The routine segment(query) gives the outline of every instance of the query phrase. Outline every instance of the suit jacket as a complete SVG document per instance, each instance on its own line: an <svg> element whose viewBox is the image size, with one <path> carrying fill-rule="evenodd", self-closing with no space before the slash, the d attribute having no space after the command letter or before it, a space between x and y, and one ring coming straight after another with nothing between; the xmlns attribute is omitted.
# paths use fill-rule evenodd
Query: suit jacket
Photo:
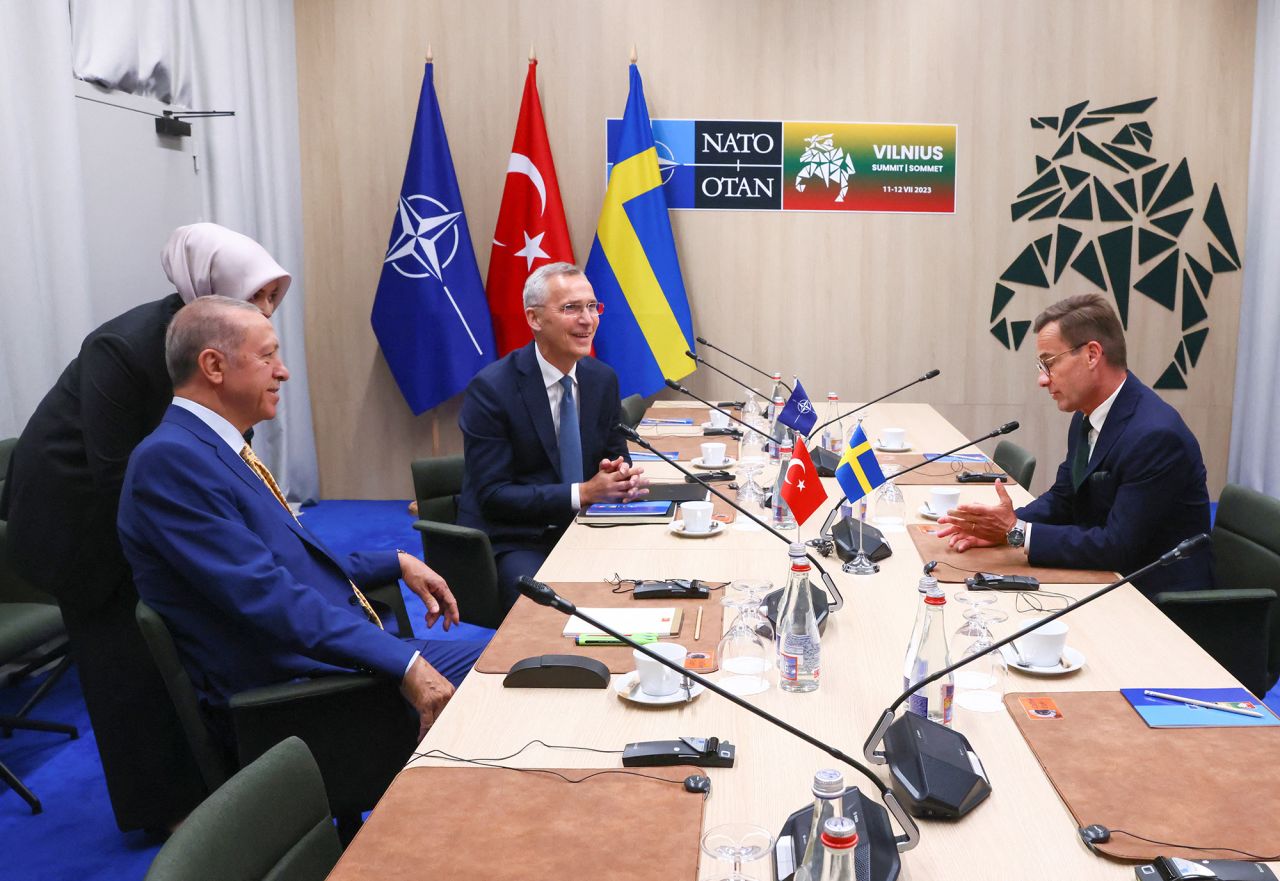
<svg viewBox="0 0 1280 881"><path fill-rule="evenodd" d="M14 451L0 506L0 518L9 520L9 553L15 568L32 583L54 595L66 612L87 614L107 600L129 576L115 527L120 491L130 453L157 425L172 398L172 386L164 362L164 332L183 302L177 293L124 312L85 337L78 357L71 361L29 420Z"/></svg>
<svg viewBox="0 0 1280 881"><path fill-rule="evenodd" d="M1150 563L1182 541L1210 529L1206 471L1196 439L1176 411L1130 372L1103 424L1079 490L1072 487L1071 468L1083 415L1078 412L1072 417L1066 460L1060 465L1053 488L1017 512L1019 517L1035 525L1031 532L1029 560L1033 565L1117 570L1126 574ZM1169 590L1212 588L1212 552L1207 548L1191 557L1156 570L1134 584L1147 596Z"/></svg>
<svg viewBox="0 0 1280 881"><path fill-rule="evenodd" d="M229 696L244 689L339 670L364 669L401 680L415 647L372 625L356 603L348 579L365 588L398 578L399 568L395 551L353 555L341 561L309 534L277 500L262 480L200 418L171 405L158 428L138 446L129 462L118 514L120 535L140 596L168 622L181 657L198 690L211 703L224 706Z"/></svg>
<svg viewBox="0 0 1280 881"><path fill-rule="evenodd" d="M461 525L486 531L496 552L555 540L572 521L571 482L562 479L555 428L543 379L532 342L480 370L468 386L458 421L464 440L465 468L457 521ZM585 477L593 476L601 459L623 457L630 461L625 438L616 428L622 416L616 373L608 366L589 355L577 362L578 408Z"/></svg>

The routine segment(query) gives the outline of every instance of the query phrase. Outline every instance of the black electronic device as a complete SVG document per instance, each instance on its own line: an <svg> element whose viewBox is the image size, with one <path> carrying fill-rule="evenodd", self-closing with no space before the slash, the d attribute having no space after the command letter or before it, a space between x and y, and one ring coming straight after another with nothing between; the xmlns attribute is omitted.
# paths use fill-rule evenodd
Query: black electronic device
<svg viewBox="0 0 1280 881"><path fill-rule="evenodd" d="M720 482L733 481L736 476L727 470L716 470L697 475L689 475L685 477L685 482L697 484L708 482Z"/></svg>
<svg viewBox="0 0 1280 881"><path fill-rule="evenodd" d="M1135 866L1135 876L1141 881L1277 881L1274 873L1265 863L1240 860L1188 860L1181 857L1157 857L1153 863Z"/></svg>
<svg viewBox="0 0 1280 881"><path fill-rule="evenodd" d="M709 796L711 789L711 782L709 778L704 775L695 774L686 777L683 783L685 790L690 793L702 793Z"/></svg>
<svg viewBox="0 0 1280 881"><path fill-rule="evenodd" d="M511 667L503 682L505 688L606 688L610 680L609 668L598 659L575 655L542 655L522 659Z"/></svg>
<svg viewBox="0 0 1280 881"><path fill-rule="evenodd" d="M700 580L670 579L642 582L635 587L632 594L633 599L640 600L669 599L708 599L710 590Z"/></svg>
<svg viewBox="0 0 1280 881"><path fill-rule="evenodd" d="M745 401L721 401L716 402L716 406L725 409L734 409L741 410L745 405Z"/></svg>
<svg viewBox="0 0 1280 881"><path fill-rule="evenodd" d="M649 767L679 765L726 768L733 767L736 759L736 750L733 744L714 737L706 738L682 737L676 740L635 742L626 744L623 754L622 764L627 767Z"/></svg>
<svg viewBox="0 0 1280 881"><path fill-rule="evenodd" d="M960 732L911 713L895 718L895 712L914 692L1050 622L1161 566L1184 558L1209 541L1208 534L1200 534L1182 542L1155 561L1053 613L1030 623L986 648L935 672L902 692L884 712L864 745L864 757L872 763L888 765L893 791L915 816L953 819L963 816L983 801L990 792L990 784L979 760L967 739Z"/></svg>
<svg viewBox="0 0 1280 881"><path fill-rule="evenodd" d="M891 790L868 768L846 753L821 741L725 689L717 683L688 669L640 644L580 610L570 601L560 596L549 586L526 576L520 576L517 585L522 594L539 604L551 607L567 615L575 615L609 635L621 640L665 667L702 685L707 689L853 768L870 780L879 792L885 806L903 831L902 835L895 835L889 823L867 826L867 843L870 848L872 868L886 865L888 851L905 851L915 847L919 840L919 828L903 806L897 793ZM873 873L867 881L894 881L895 875ZM878 850L886 853L876 856Z"/></svg>
<svg viewBox="0 0 1280 881"><path fill-rule="evenodd" d="M963 471L955 476L956 481L962 483L994 483L998 481L1008 479L1008 475L999 472L987 471L979 472L967 471Z"/></svg>
<svg viewBox="0 0 1280 881"><path fill-rule="evenodd" d="M975 590L1035 591L1039 589L1040 583L1037 579L1031 576L1008 575L980 572L967 578L965 582L968 587Z"/></svg>
<svg viewBox="0 0 1280 881"><path fill-rule="evenodd" d="M836 468L841 460L841 456L820 446L808 450L819 477L834 477Z"/></svg>
<svg viewBox="0 0 1280 881"><path fill-rule="evenodd" d="M811 803L789 815L773 848L773 862L776 881L786 881L792 877L807 848L813 813L813 804ZM864 797L857 787L848 787L843 794L843 815L854 821L858 834L857 848L864 848L864 842L888 839L893 836L887 811L880 805ZM867 873L856 876L894 881L900 873L900 858L897 849L867 847L866 859ZM855 873L862 863L863 854L855 850Z"/></svg>
<svg viewBox="0 0 1280 881"><path fill-rule="evenodd" d="M844 517L833 526L831 532L837 555L844 563L856 558L860 544L869 559L874 562L878 562L892 555L892 550L880 529L864 522L859 529L858 521L852 517Z"/></svg>
<svg viewBox="0 0 1280 881"><path fill-rule="evenodd" d="M673 501L678 503L688 501L706 501L709 495L704 487L690 486L688 482L652 482L649 486L649 491L643 498L649 501Z"/></svg>
<svg viewBox="0 0 1280 881"><path fill-rule="evenodd" d="M703 436L727 436L738 440L742 435L742 431L729 427L712 427L703 429Z"/></svg>

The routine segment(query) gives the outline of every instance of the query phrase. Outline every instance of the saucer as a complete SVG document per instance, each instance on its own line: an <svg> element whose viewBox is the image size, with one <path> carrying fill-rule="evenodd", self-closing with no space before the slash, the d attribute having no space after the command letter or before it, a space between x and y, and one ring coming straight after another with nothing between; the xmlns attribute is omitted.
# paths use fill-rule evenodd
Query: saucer
<svg viewBox="0 0 1280 881"><path fill-rule="evenodd" d="M1011 645L1005 645L1000 650L1009 667L1016 669L1029 674L1047 676L1058 676L1073 672L1081 668L1085 663L1086 659L1083 653L1069 646L1065 646L1064 653L1067 665L1059 665L1048 667L1043 667L1023 664L1018 661L1018 656Z"/></svg>
<svg viewBox="0 0 1280 881"><path fill-rule="evenodd" d="M724 523L713 519L709 531L702 533L691 533L685 531L685 525L683 519L671 521L668 525L669 531L678 536L688 538L699 539L706 538L720 534L728 529Z"/></svg>
<svg viewBox="0 0 1280 881"><path fill-rule="evenodd" d="M619 698L635 703L652 706L664 706L687 703L686 694L684 688L679 688L670 695L660 696L649 695L641 690L638 685L638 672L631 672L614 676L612 685ZM692 700L706 690L705 686L690 679L691 687L688 694L688 700Z"/></svg>
<svg viewBox="0 0 1280 881"><path fill-rule="evenodd" d="M721 470L731 468L737 464L737 460L731 457L726 457L724 461L719 464L713 465L704 464L701 456L691 460L690 464L696 468L704 470Z"/></svg>
<svg viewBox="0 0 1280 881"><path fill-rule="evenodd" d="M888 453L896 453L909 452L912 448L910 444L906 444L898 447L890 447L883 444L878 440L876 440L874 446L876 451Z"/></svg>
<svg viewBox="0 0 1280 881"><path fill-rule="evenodd" d="M927 520L935 522L938 520L941 515L934 513L930 507L926 504L921 504L918 510L918 514Z"/></svg>

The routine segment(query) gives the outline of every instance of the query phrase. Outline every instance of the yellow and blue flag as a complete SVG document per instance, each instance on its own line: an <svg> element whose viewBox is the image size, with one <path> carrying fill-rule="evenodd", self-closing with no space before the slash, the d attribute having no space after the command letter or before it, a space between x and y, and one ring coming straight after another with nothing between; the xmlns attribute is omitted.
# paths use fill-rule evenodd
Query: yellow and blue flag
<svg viewBox="0 0 1280 881"><path fill-rule="evenodd" d="M886 481L867 437L860 424L855 429L846 445L844 453L835 470L835 477L849 501L856 501L871 492Z"/></svg>
<svg viewBox="0 0 1280 881"><path fill-rule="evenodd" d="M595 238L584 270L598 300L607 306L595 338L596 354L617 372L621 395L651 395L664 386L666 379L678 380L690 374L695 364L684 354L695 347L692 320L676 252L649 115L637 66L630 65L630 90Z"/></svg>

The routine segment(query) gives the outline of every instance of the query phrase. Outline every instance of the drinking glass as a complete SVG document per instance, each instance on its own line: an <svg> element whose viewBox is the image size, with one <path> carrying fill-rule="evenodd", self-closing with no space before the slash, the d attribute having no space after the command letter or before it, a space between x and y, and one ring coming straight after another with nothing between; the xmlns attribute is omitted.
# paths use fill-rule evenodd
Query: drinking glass
<svg viewBox="0 0 1280 881"><path fill-rule="evenodd" d="M994 651L954 672L955 703L964 708L980 712L999 712L1003 710L1004 687L1007 674L1007 664L1001 652ZM990 647L995 641L990 626L1007 621L1007 613L991 605L995 598L991 597L989 602L973 602L974 595L981 597L983 592L966 591L957 595L957 599L970 594L970 600L959 600L972 606L963 613L966 623L958 629L953 639L951 653L953 659L964 660Z"/></svg>
<svg viewBox="0 0 1280 881"><path fill-rule="evenodd" d="M761 826L745 823L727 823L714 827L706 832L700 842L704 853L718 861L731 863L732 869L729 875L720 877L716 881L753 881L752 875L744 872L744 864L758 861L768 857L774 842L773 835Z"/></svg>
<svg viewBox="0 0 1280 881"><path fill-rule="evenodd" d="M886 480L877 491L874 500L874 508L873 523L883 529L891 530L900 529L905 524L906 504L902 491L894 483L893 478L900 470L900 466L886 463L881 467Z"/></svg>
<svg viewBox="0 0 1280 881"><path fill-rule="evenodd" d="M721 675L718 682L723 688L737 695L748 695L762 693L770 687L768 672L773 667L773 644L771 639L767 639L760 633L760 607L762 596L755 584L740 582L722 599L723 606L736 613L728 630L720 641L717 650Z"/></svg>
<svg viewBox="0 0 1280 881"><path fill-rule="evenodd" d="M760 506L765 496L762 487L755 481L755 477L764 469L768 461L765 445L765 438L754 431L744 429L739 448L738 472L747 479L739 483L738 500L740 504ZM754 529L760 528L746 517L738 517L734 522L739 528ZM763 419L744 417L745 422L764 431L765 427Z"/></svg>

